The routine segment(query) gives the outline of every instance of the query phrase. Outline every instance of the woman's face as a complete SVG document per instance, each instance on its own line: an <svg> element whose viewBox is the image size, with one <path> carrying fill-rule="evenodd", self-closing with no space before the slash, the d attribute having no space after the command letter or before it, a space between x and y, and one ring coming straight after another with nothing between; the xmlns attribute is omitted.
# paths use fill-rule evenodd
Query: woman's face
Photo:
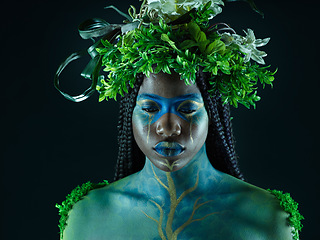
<svg viewBox="0 0 320 240"><path fill-rule="evenodd" d="M178 74L170 74L161 73L157 74L153 74L149 77L145 77L138 94L135 108L134 108L132 120L134 137L137 144L142 151L155 166L164 171L168 172L172 172L180 169L190 162L203 145L206 139L208 131L208 117L201 94L197 86L192 84L188 86L180 79Z"/></svg>

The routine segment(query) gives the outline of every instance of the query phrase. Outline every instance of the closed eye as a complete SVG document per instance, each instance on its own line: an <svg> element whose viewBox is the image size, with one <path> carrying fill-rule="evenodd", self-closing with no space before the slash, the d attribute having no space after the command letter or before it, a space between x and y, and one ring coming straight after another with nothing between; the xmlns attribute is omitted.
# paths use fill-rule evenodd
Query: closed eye
<svg viewBox="0 0 320 240"><path fill-rule="evenodd" d="M191 100L186 100L179 105L177 109L180 113L188 115L192 115L194 113L203 106L203 103L201 103Z"/></svg>
<svg viewBox="0 0 320 240"><path fill-rule="evenodd" d="M147 113L153 114L151 113L156 113L161 110L160 109L159 105L154 101L149 99L142 99L144 100L137 101L137 106L138 104L141 108L141 110Z"/></svg>
<svg viewBox="0 0 320 240"><path fill-rule="evenodd" d="M158 107L142 107L142 110L149 113L155 113L159 111Z"/></svg>
<svg viewBox="0 0 320 240"><path fill-rule="evenodd" d="M179 113L180 112L184 114L190 114L196 112L196 110L194 109L179 109Z"/></svg>

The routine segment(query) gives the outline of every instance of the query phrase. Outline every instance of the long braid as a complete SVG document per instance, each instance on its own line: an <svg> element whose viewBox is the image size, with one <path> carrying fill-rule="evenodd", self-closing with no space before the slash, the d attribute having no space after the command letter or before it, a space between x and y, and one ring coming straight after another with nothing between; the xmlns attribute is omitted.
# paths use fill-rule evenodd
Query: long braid
<svg viewBox="0 0 320 240"><path fill-rule="evenodd" d="M123 125L125 112L124 111L125 107L124 107L126 99L123 96L120 101L120 104L119 109L120 109L118 125L118 144L119 146L118 155L116 167L116 174L115 172L116 178L120 177L124 175L122 171L123 171L123 164L121 155L123 154L122 148L123 136Z"/></svg>
<svg viewBox="0 0 320 240"><path fill-rule="evenodd" d="M124 147L126 139L124 135L124 126L126 111L125 113L127 97L122 97L120 101L120 105L119 107L120 111L119 112L118 131L118 144L119 146L118 155L116 167L115 177L114 180L117 180L124 177L124 162L125 156Z"/></svg>
<svg viewBox="0 0 320 240"><path fill-rule="evenodd" d="M207 136L206 146L210 145L210 148L207 147L208 156L211 162L214 167L219 170L225 172L229 172L227 165L223 156L225 155L229 148L226 143L225 138L223 132L223 127L220 120L217 105L216 97L211 97L207 90L207 86L205 82L205 77L203 73L199 72L197 79L197 84L203 98L206 104L207 111L210 117L211 124L209 125L208 138ZM222 151L223 148L226 151ZM209 156L213 156L211 158Z"/></svg>
<svg viewBox="0 0 320 240"><path fill-rule="evenodd" d="M119 108L120 108L119 120L118 125L118 146L119 144L118 157L116 167L116 171L114 179L115 181L125 177L133 173L134 165L132 155L133 157L133 145L132 120L132 115L136 100L137 95L143 80L144 76L142 74L137 76L135 87L133 88L128 87L128 93L124 95L121 100Z"/></svg>
<svg viewBox="0 0 320 240"><path fill-rule="evenodd" d="M128 98L129 96L127 110L128 108L128 126L129 128L127 133L128 143L127 149L128 155L127 153L128 161L128 175L133 173L133 165L136 165L132 162L134 162L133 156L136 156L133 154L133 150L134 146L133 143L135 142L133 138L132 123L132 117L134 108L136 104L136 100L139 90L144 78L144 74L139 74L136 79L135 88L133 88L131 92L128 93Z"/></svg>
<svg viewBox="0 0 320 240"><path fill-rule="evenodd" d="M208 156L213 166L217 169L232 175L240 179L244 179L239 169L237 161L237 157L235 153L234 144L230 120L230 112L228 106L223 104L218 93L213 96L210 96L207 89L206 75L200 70L198 74L197 80L197 84L200 91L204 100L207 104L206 105L210 119L212 123L209 127L208 137L207 138L206 145L211 147L207 148Z"/></svg>
<svg viewBox="0 0 320 240"><path fill-rule="evenodd" d="M243 174L241 172L239 168L238 159L238 157L235 150L235 142L234 138L232 125L230 113L230 109L229 104L223 104L220 98L220 103L219 105L221 109L221 116L222 123L224 126L225 131L226 139L231 151L232 151L232 156L233 156L231 160L232 169L234 170L236 176L241 179L244 180Z"/></svg>

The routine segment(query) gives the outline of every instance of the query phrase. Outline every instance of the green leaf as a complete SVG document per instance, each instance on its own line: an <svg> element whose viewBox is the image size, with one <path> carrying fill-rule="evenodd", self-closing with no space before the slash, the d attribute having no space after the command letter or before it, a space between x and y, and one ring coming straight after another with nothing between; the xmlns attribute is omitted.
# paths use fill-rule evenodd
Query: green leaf
<svg viewBox="0 0 320 240"><path fill-rule="evenodd" d="M199 26L194 22L190 22L188 25L189 32L193 38L196 42L199 42L199 40L201 37L201 32L202 32Z"/></svg>
<svg viewBox="0 0 320 240"><path fill-rule="evenodd" d="M211 42L208 40L204 40L206 41L199 41L198 43L200 51L203 53L205 52L207 45Z"/></svg>
<svg viewBox="0 0 320 240"><path fill-rule="evenodd" d="M175 43L171 40L170 39L168 35L166 34L161 34L161 40L162 40L169 43L172 48L178 51L180 50L176 47Z"/></svg>
<svg viewBox="0 0 320 240"><path fill-rule="evenodd" d="M180 44L180 48L184 50L187 49L197 46L199 45L193 40L186 40L184 41Z"/></svg>
<svg viewBox="0 0 320 240"><path fill-rule="evenodd" d="M218 53L223 55L226 49L225 43L218 39L216 39L213 43L209 44L209 45L205 51L206 54L209 55L217 52Z"/></svg>
<svg viewBox="0 0 320 240"><path fill-rule="evenodd" d="M212 70L213 75L217 75L218 73L218 67L216 65Z"/></svg>
<svg viewBox="0 0 320 240"><path fill-rule="evenodd" d="M131 47L133 45L135 38L134 40L135 31L133 30L134 31L130 31L125 34L122 38L122 47Z"/></svg>
<svg viewBox="0 0 320 240"><path fill-rule="evenodd" d="M196 37L196 41L198 42L202 42L207 41L206 34L202 31L200 31Z"/></svg>

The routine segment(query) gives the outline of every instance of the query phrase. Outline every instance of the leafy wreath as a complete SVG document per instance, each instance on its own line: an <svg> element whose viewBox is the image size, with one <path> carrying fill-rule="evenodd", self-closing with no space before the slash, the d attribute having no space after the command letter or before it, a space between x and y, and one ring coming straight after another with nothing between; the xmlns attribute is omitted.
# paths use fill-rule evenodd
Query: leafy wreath
<svg viewBox="0 0 320 240"><path fill-rule="evenodd" d="M174 10L164 10L165 4L169 4L170 0L144 0L138 13L135 8L131 6L128 16L112 6L107 7L114 9L127 18L124 24L109 24L99 19L92 19L79 26L80 35L84 38L102 37L102 38L87 50L92 59L82 74L84 77L92 79L92 85L85 93L77 97L73 97L61 91L59 87L58 76L65 66L70 62L78 58L82 53L76 53L62 64L57 72L55 84L57 89L67 98L73 101L80 101L90 96L95 89L99 91L99 101L111 99L128 92L128 87L134 87L137 74L142 73L147 76L153 73L165 72L170 74L170 69L174 70L187 85L196 82L196 73L201 69L209 74L209 94L220 93L223 102L237 107L241 104L248 108L255 107L255 102L261 100L257 93L257 83L261 83L263 87L267 84L272 86L275 72L268 71L269 66L259 66L265 64L263 58L268 54L256 48L266 45L271 38L261 39L256 39L251 29L245 31L246 36L240 36L226 24L220 23L209 26L209 20L222 11L219 5L223 5L223 1L219 0L181 1L172 1L176 4ZM98 72L103 66L106 76ZM248 1L252 7L259 12L252 1Z"/></svg>

